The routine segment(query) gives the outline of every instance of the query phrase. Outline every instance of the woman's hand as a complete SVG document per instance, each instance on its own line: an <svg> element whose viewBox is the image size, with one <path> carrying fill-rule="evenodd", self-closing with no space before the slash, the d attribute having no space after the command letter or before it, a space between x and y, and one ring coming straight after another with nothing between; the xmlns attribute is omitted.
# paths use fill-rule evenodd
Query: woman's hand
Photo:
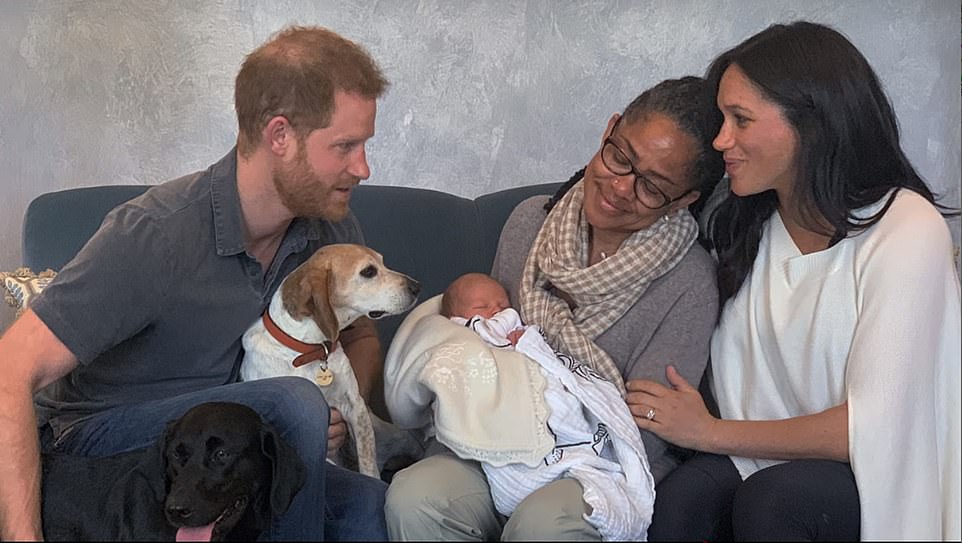
<svg viewBox="0 0 962 543"><path fill-rule="evenodd" d="M671 388L650 380L630 380L626 382L626 401L636 423L641 430L647 430L678 446L698 450L705 450L711 439L710 435L717 420L708 412L701 394L684 379L673 366L666 367L666 376Z"/></svg>

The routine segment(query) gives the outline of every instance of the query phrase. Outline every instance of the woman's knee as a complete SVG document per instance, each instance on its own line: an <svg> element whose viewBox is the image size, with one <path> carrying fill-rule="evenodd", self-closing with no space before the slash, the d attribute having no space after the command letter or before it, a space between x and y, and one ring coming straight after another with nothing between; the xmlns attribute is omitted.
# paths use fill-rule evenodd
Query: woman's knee
<svg viewBox="0 0 962 543"><path fill-rule="evenodd" d="M857 490L850 468L842 463L826 461L803 460L781 464L761 470L746 479L735 494L732 515L734 537L740 540L771 540L775 539L818 540L859 539L859 511Z"/></svg>
<svg viewBox="0 0 962 543"><path fill-rule="evenodd" d="M731 539L731 506L734 493L741 483L741 478L731 461L725 456L700 453L677 468L657 485L652 523L648 532L648 540L653 541L701 540L722 540Z"/></svg>
<svg viewBox="0 0 962 543"><path fill-rule="evenodd" d="M469 462L448 454L439 454L424 459L396 473L388 490L386 507L390 510L410 512L416 514L425 510L448 509L451 503L457 501L463 497L478 494L489 495L489 490L481 470Z"/></svg>
<svg viewBox="0 0 962 543"><path fill-rule="evenodd" d="M573 479L565 478L553 482L537 490L522 501L504 526L501 540L512 541L539 540L543 541L558 540L578 540L601 541L601 534L585 520L585 515L590 514L589 506L584 502L582 485Z"/></svg>
<svg viewBox="0 0 962 543"><path fill-rule="evenodd" d="M486 539L497 533L499 525L490 494L490 490L477 463L462 460L450 454L439 454L424 459L395 474L387 491L385 509L388 532L392 540L424 540L454 538Z"/></svg>
<svg viewBox="0 0 962 543"><path fill-rule="evenodd" d="M410 513L415 513L423 508L423 503L429 500L433 492L427 488L431 484L429 475L422 464L422 460L396 473L392 479L385 498L385 508L389 515L393 512L398 518L404 518Z"/></svg>
<svg viewBox="0 0 962 543"><path fill-rule="evenodd" d="M795 523L792 512L793 505L789 502L794 499L791 489L780 480L765 476L764 472L758 472L743 483L735 494L732 507L732 523L735 536L741 540L751 540L768 539L774 537L772 530L778 527L796 532L801 527L791 525Z"/></svg>

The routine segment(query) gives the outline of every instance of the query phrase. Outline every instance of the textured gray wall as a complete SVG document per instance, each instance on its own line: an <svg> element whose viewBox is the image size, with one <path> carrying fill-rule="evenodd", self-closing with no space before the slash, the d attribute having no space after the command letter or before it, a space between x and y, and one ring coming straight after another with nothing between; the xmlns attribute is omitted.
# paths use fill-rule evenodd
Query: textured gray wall
<svg viewBox="0 0 962 543"><path fill-rule="evenodd" d="M127 0L123 2L5 0L0 6L0 267L9 271L20 263L20 225L27 202L40 193L71 187L111 183L155 183L205 167L228 151L237 133L232 107L232 84L243 55L287 23L323 24L363 44L377 58L393 85L380 105L376 135L368 147L373 172L369 183L429 187L471 197L507 187L563 179L586 162L595 149L606 120L643 89L664 78L702 73L712 56L772 23L804 18L834 25L858 46L877 70L899 114L905 149L925 178L953 204L958 204L960 187L960 4L955 1L874 0L870 1L707 0L625 1L481 0L369 1L224 0L192 1ZM0 329L10 320L0 309Z"/></svg>

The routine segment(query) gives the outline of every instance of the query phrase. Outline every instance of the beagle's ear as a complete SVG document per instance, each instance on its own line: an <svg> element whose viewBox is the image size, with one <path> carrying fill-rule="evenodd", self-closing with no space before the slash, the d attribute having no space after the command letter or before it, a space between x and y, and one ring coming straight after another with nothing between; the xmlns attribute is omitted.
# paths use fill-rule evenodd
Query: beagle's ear
<svg viewBox="0 0 962 543"><path fill-rule="evenodd" d="M311 290L311 284L309 280L306 266L301 266L293 271L284 282L281 287L282 290L281 295L284 308L289 314L297 320L301 320L306 317L311 316L313 312Z"/></svg>
<svg viewBox="0 0 962 543"><path fill-rule="evenodd" d="M336 316L330 302L331 284L333 278L328 268L316 266L302 265L289 275L282 286L282 299L285 310L295 319L300 320L309 317L313 318L319 328L332 343L337 340L339 328Z"/></svg>
<svg viewBox="0 0 962 543"><path fill-rule="evenodd" d="M333 285L334 275L326 268L313 270L308 274L311 287L312 307L312 315L316 324L332 344L337 342L340 327L330 299L333 292Z"/></svg>

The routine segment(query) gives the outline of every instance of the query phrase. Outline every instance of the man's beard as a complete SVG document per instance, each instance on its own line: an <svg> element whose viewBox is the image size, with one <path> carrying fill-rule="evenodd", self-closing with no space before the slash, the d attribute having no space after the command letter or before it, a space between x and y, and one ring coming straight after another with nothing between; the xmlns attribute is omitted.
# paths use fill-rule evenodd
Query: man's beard
<svg viewBox="0 0 962 543"><path fill-rule="evenodd" d="M306 147L303 142L299 144L297 153L292 164L288 165L283 164L275 166L272 172L272 180L283 205L296 217L311 218L318 218L336 222L344 219L348 213L348 206L337 203L331 200L335 196L333 184L326 183L317 175L313 171L306 158Z"/></svg>

